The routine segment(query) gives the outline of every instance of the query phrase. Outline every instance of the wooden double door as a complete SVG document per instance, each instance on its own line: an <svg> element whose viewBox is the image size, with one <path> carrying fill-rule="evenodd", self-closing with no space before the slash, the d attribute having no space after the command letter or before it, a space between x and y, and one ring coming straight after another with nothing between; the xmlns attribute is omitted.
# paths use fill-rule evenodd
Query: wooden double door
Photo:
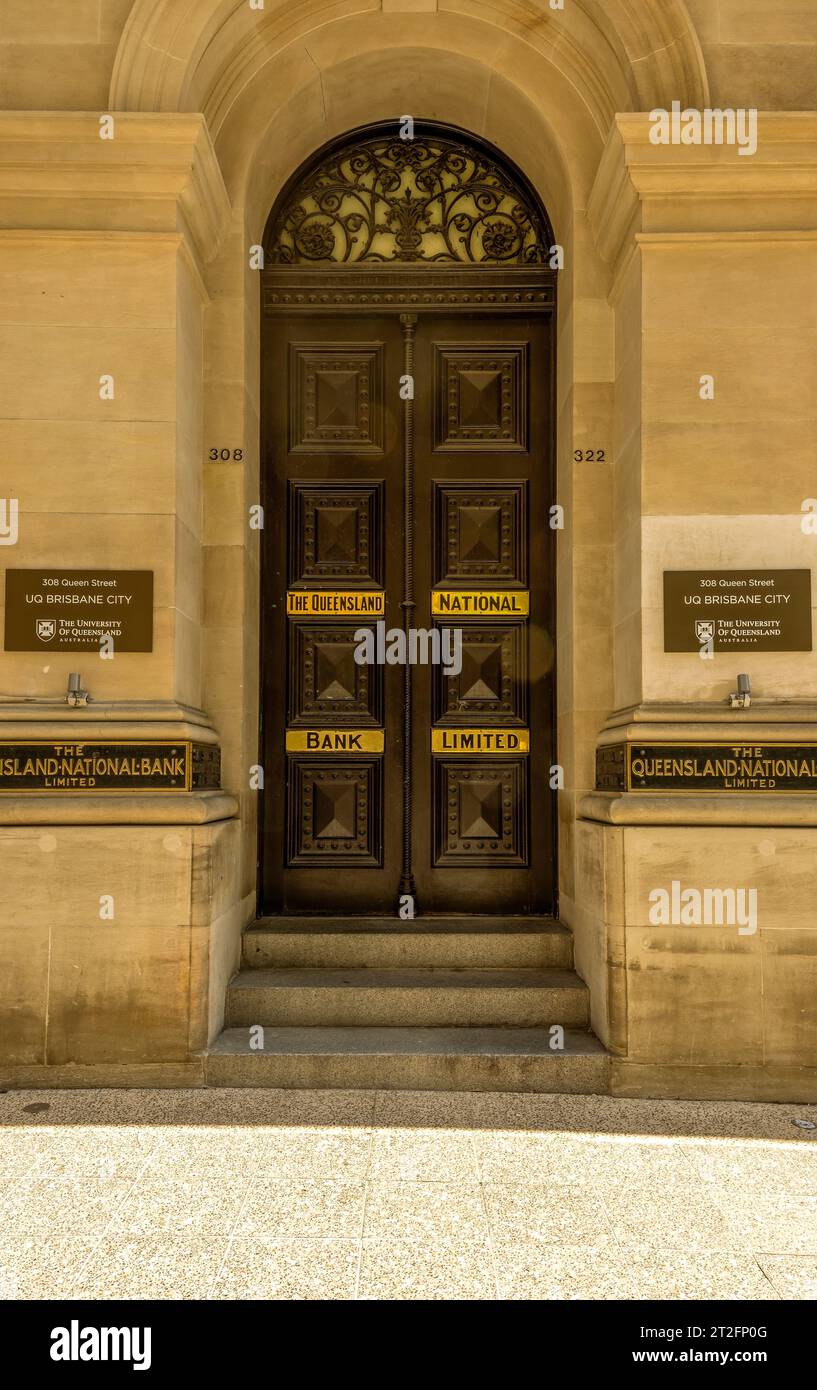
<svg viewBox="0 0 817 1390"><path fill-rule="evenodd" d="M470 312L281 315L267 323L263 359L265 514L262 613L263 791L261 893L264 912L398 914L491 914L549 912L554 909L554 801L550 773L554 758L554 533L549 524L553 448L551 323L548 316Z"/></svg>

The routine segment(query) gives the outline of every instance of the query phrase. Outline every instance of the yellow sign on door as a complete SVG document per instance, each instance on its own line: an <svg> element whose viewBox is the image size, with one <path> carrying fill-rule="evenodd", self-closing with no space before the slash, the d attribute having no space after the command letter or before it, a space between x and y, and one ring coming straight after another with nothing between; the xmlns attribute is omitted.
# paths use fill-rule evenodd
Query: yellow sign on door
<svg viewBox="0 0 817 1390"><path fill-rule="evenodd" d="M447 728L432 730L432 752L439 754L528 754L530 747L529 730Z"/></svg>
<svg viewBox="0 0 817 1390"><path fill-rule="evenodd" d="M432 614L436 616L483 617L529 616L529 593L525 591L453 590L437 590L432 592Z"/></svg>
<svg viewBox="0 0 817 1390"><path fill-rule="evenodd" d="M384 750L384 732L380 730L296 730L286 731L286 748L288 752L341 753L347 754L366 753L381 754Z"/></svg>
<svg viewBox="0 0 817 1390"><path fill-rule="evenodd" d="M287 593L287 613L291 616L311 616L356 618L360 617L373 618L383 616L385 609L385 593L378 591L339 591L317 590L294 590Z"/></svg>

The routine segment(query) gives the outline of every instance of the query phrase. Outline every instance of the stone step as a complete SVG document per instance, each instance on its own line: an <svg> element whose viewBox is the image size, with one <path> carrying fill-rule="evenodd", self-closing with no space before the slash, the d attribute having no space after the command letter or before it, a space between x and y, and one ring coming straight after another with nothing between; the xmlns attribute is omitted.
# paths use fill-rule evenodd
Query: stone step
<svg viewBox="0 0 817 1390"><path fill-rule="evenodd" d="M588 1031L567 1031L562 1052L552 1051L547 1029L346 1027L342 1028L265 1028L263 1051L250 1049L247 1028L227 1029L210 1048L205 1060L206 1085L225 1087L315 1088L456 1091L517 1091L578 1094L606 1094L609 1089L609 1056L599 1041Z"/></svg>
<svg viewBox="0 0 817 1390"><path fill-rule="evenodd" d="M318 918L272 917L261 919L243 934L243 963L247 967L375 968L379 967L506 968L570 968L572 964L572 933L551 918L427 918L407 924L395 918Z"/></svg>
<svg viewBox="0 0 817 1390"><path fill-rule="evenodd" d="M298 968L245 970L233 979L227 994L227 1027L251 1026L340 1028L344 1027L473 1028L492 1027L537 1028L553 1024L582 1028L588 1021L588 990L578 976L569 970L402 968L384 969L338 969Z"/></svg>

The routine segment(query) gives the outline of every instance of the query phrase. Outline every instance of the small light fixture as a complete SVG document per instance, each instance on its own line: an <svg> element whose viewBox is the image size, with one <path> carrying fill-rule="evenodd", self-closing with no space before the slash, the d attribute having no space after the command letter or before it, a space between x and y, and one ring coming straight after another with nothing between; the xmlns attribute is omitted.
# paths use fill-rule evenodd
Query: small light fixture
<svg viewBox="0 0 817 1390"><path fill-rule="evenodd" d="M66 699L68 705L74 707L87 705L89 698L88 692L82 688L81 677L81 673L69 673L68 684Z"/></svg>
<svg viewBox="0 0 817 1390"><path fill-rule="evenodd" d="M737 680L737 691L730 693L729 700L731 708L749 708L751 704L751 690L750 679L747 674L739 674Z"/></svg>

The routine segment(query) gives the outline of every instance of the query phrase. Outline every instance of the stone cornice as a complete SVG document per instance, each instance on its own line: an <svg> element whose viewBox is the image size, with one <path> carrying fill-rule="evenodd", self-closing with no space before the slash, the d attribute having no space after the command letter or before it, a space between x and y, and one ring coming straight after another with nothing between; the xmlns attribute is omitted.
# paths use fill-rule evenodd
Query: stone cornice
<svg viewBox="0 0 817 1390"><path fill-rule="evenodd" d="M200 266L206 264L216 253L230 218L230 204L213 146L202 115L193 114L114 113L114 139L101 139L97 113L1 112L0 117L0 227L17 229L181 232Z"/></svg>
<svg viewBox="0 0 817 1390"><path fill-rule="evenodd" d="M723 233L747 231L746 202L764 202L764 230L794 231L813 227L817 206L817 114L758 112L758 150L751 156L740 155L735 145L656 145L650 140L651 124L649 112L618 114L611 128L588 204L588 216L601 256L618 267L628 254L639 232L702 230L702 212L707 216L706 229Z"/></svg>
<svg viewBox="0 0 817 1390"><path fill-rule="evenodd" d="M741 828L769 826L784 827L817 826L817 797L756 792L749 795L732 794L700 795L664 793L647 794L591 792L580 798L579 818L615 826L735 826Z"/></svg>
<svg viewBox="0 0 817 1390"><path fill-rule="evenodd" d="M83 741L111 739L133 740L190 739L200 743L218 744L218 735L204 711L171 701L93 701L79 709L68 706L63 698L38 697L25 700L7 700L0 703L0 742L11 739Z"/></svg>
<svg viewBox="0 0 817 1390"><path fill-rule="evenodd" d="M214 790L195 792L173 792L161 794L130 793L80 794L62 795L58 793L36 792L20 795L7 793L0 796L0 826L52 825L201 825L234 818L240 808L237 798L227 792Z"/></svg>

